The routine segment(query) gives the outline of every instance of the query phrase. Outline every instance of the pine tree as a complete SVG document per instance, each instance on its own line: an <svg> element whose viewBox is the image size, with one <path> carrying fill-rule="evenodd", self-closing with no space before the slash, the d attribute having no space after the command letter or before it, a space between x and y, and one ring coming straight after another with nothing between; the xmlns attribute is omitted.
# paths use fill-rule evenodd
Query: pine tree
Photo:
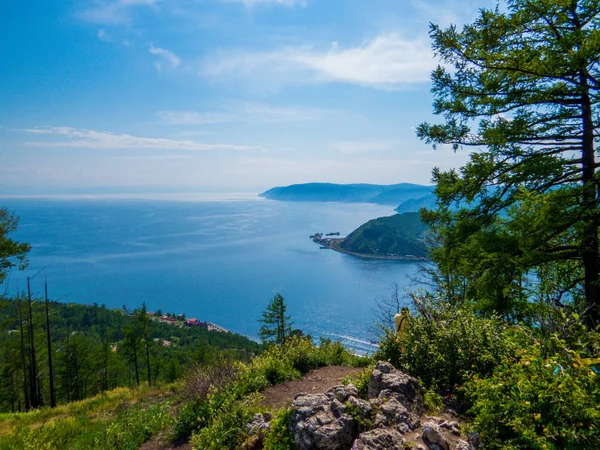
<svg viewBox="0 0 600 450"><path fill-rule="evenodd" d="M278 292L270 302L263 314L263 318L258 321L263 324L260 328L259 335L264 343L273 344L282 344L289 337L292 330L293 323L290 320L290 316L286 314L287 307L283 298Z"/></svg>
<svg viewBox="0 0 600 450"><path fill-rule="evenodd" d="M565 272L568 276L558 288L556 298L562 289L575 296L578 285L583 289L588 323L591 327L599 323L600 286L599 281L600 255L598 233L600 223L598 166L595 144L597 138L600 92L600 1L508 0L506 10L481 10L477 20L460 31L454 26L444 30L432 25L433 48L444 64L433 72L434 113L444 117L444 123L435 125L425 123L419 126L417 134L429 144L451 144L455 150L465 147L475 148L468 163L458 171L433 171L439 210L424 214L426 221L443 236L444 245L433 255L442 266L450 261L460 261L458 270L468 277L475 289L472 295L488 295L494 307L511 309L509 302L522 297L520 277L529 272L541 273L553 265L574 262L579 269Z"/></svg>

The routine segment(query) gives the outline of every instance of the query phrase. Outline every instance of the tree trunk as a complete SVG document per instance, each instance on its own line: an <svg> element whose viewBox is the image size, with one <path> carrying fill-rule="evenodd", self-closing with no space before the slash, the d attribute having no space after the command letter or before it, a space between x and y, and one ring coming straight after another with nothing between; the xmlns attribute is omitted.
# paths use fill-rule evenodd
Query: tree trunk
<svg viewBox="0 0 600 450"><path fill-rule="evenodd" d="M595 177L594 130L593 114L589 91L587 71L583 70L579 73L583 91L581 100L582 104L583 127L582 152L583 205L588 212L582 240L582 255L584 270L584 285L587 308L587 325L592 329L599 324L600 312L598 308L600 298L599 273L599 251L598 228L599 223L597 199L598 188Z"/></svg>
<svg viewBox="0 0 600 450"><path fill-rule="evenodd" d="M151 385L151 367L150 360L149 347L147 337L145 341L146 359L147 365L148 379L148 383L150 387Z"/></svg>
<svg viewBox="0 0 600 450"><path fill-rule="evenodd" d="M29 387L28 383L27 372L28 372L25 353L24 329L23 325L22 302L19 297L18 302L19 317L20 331L20 346L22 363L24 390L25 409L27 412L30 408Z"/></svg>
<svg viewBox="0 0 600 450"><path fill-rule="evenodd" d="M30 388L31 408L38 408L40 405L38 394L37 371L37 364L35 348L33 319L31 294L30 283L30 279L29 276L27 280L28 298L29 322L28 327L29 331L30 351Z"/></svg>
<svg viewBox="0 0 600 450"><path fill-rule="evenodd" d="M52 356L51 333L49 318L49 306L47 284L47 279L45 282L45 306L46 318L47 336L48 356L49 376L50 404L51 408L56 407L56 396L54 382L54 377Z"/></svg>
<svg viewBox="0 0 600 450"><path fill-rule="evenodd" d="M134 348L133 353L134 358L134 362L136 381L136 386L140 387L139 386L140 381L139 380L139 371L137 353L137 348Z"/></svg>

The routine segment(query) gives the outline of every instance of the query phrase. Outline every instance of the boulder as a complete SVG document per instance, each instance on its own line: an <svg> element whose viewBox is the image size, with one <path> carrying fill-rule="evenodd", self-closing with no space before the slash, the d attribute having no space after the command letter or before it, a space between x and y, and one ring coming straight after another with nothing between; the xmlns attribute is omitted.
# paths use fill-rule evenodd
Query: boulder
<svg viewBox="0 0 600 450"><path fill-rule="evenodd" d="M352 396L348 398L346 403L355 409L361 419L366 419L372 414L373 408L371 404L357 397Z"/></svg>
<svg viewBox="0 0 600 450"><path fill-rule="evenodd" d="M378 429L362 433L353 443L352 450L404 450L405 440L399 432L393 429Z"/></svg>
<svg viewBox="0 0 600 450"><path fill-rule="evenodd" d="M376 364L369 382L368 391L368 399L387 399L394 398L412 413L419 416L423 414L424 410L423 399L423 391L417 379L397 370L391 364L381 361Z"/></svg>
<svg viewBox="0 0 600 450"><path fill-rule="evenodd" d="M357 388L353 384L349 384L345 386L336 386L331 388L325 393L330 399L335 398L344 404L351 397L360 397Z"/></svg>
<svg viewBox="0 0 600 450"><path fill-rule="evenodd" d="M441 433L440 430L439 425L434 422L426 422L421 429L423 430L422 437L423 441L427 446L431 450L449 450L449 444Z"/></svg>
<svg viewBox="0 0 600 450"><path fill-rule="evenodd" d="M325 394L298 394L291 405L293 409L290 421L290 426L298 450L312 450L316 449L327 450L346 450L352 445L352 434L354 427L354 419L346 411L345 405L335 398L331 399Z"/></svg>
<svg viewBox="0 0 600 450"><path fill-rule="evenodd" d="M473 432L468 435L468 442L473 449L478 449L482 447L481 438L479 433L477 432Z"/></svg>
<svg viewBox="0 0 600 450"><path fill-rule="evenodd" d="M376 428L396 427L400 426L399 431L404 432L408 430L413 430L419 426L419 421L398 401L394 397L381 405L376 415L374 424Z"/></svg>

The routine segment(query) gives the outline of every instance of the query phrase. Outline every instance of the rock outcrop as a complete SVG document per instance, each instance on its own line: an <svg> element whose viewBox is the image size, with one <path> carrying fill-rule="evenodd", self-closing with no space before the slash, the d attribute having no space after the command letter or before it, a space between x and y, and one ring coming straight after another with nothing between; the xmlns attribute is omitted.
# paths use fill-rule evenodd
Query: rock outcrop
<svg viewBox="0 0 600 450"><path fill-rule="evenodd" d="M397 370L389 363L380 361L376 365L371 376L368 388L368 399L389 399L394 398L410 412L417 415L422 415L424 411L423 394L422 387L417 379Z"/></svg>
<svg viewBox="0 0 600 450"><path fill-rule="evenodd" d="M395 369L390 363L378 362L371 376L368 388L368 400L361 399L358 390L352 385L333 387L323 394L299 394L293 399L290 426L298 450L401 450L408 446L424 450L477 450L480 446L478 434L462 436L460 425L453 414L446 414L446 418L424 416L423 391L418 380ZM252 423L252 429L263 431L267 426L261 418L257 416Z"/></svg>
<svg viewBox="0 0 600 450"><path fill-rule="evenodd" d="M346 406L333 395L329 397L325 394L299 394L292 403L293 410L290 422L291 428L298 450L313 450L317 449L328 450L348 450L352 444L353 434L355 423L353 417L346 412Z"/></svg>

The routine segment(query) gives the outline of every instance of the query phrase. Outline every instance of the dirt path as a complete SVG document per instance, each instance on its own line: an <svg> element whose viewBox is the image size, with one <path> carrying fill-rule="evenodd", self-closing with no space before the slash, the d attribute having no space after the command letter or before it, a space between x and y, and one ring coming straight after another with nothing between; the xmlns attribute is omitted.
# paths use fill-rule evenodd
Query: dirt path
<svg viewBox="0 0 600 450"><path fill-rule="evenodd" d="M268 388L260 393L265 397L263 405L269 409L277 409L289 405L297 394L304 393L324 393L330 388L339 385L346 376L360 372L363 369L343 366L329 366L314 370L305 375L301 380L291 381ZM142 445L139 450L188 450L192 448L188 442L177 445L168 442L167 436L161 433Z"/></svg>
<svg viewBox="0 0 600 450"><path fill-rule="evenodd" d="M276 409L290 404L296 395L300 393L324 393L330 388L340 384L346 376L360 372L363 369L341 366L330 366L311 371L300 380L288 382L268 388L261 393L265 398L263 404L270 409Z"/></svg>

